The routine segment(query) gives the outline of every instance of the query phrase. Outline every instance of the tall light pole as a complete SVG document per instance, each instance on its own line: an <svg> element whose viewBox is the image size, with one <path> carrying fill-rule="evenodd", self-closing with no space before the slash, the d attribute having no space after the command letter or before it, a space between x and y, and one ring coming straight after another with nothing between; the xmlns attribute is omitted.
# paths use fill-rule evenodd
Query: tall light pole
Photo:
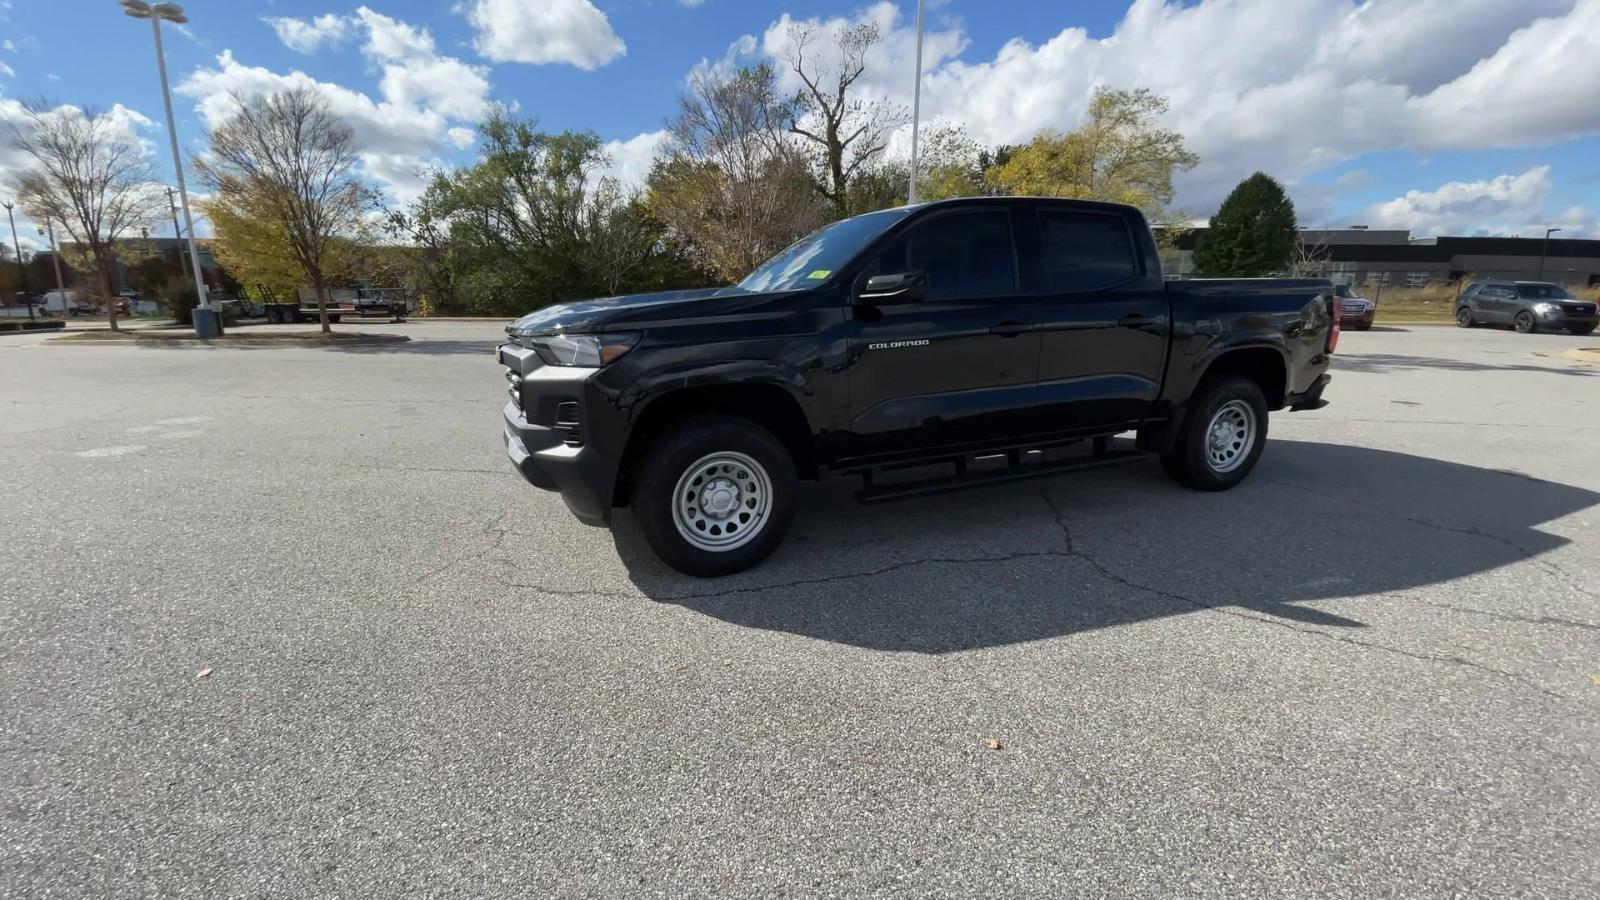
<svg viewBox="0 0 1600 900"><path fill-rule="evenodd" d="M163 52L160 25L162 20L182 25L188 21L181 6L174 3L149 3L144 0L118 0L128 17L151 20L165 110L167 126L187 234L189 253L197 290L196 311L207 308L206 289L194 236L194 231L186 187L183 164L179 148Z"/></svg>
<svg viewBox="0 0 1600 900"><path fill-rule="evenodd" d="M1562 231L1561 227L1547 229L1541 246L1541 255L1536 280L1542 281L1544 277L1545 266L1549 240L1551 234Z"/></svg>
<svg viewBox="0 0 1600 900"><path fill-rule="evenodd" d="M911 141L911 152L908 194L908 203L913 204L917 203L917 192L919 159L918 146L920 110L920 88L923 53L924 0L918 0L917 12L915 66L913 98L913 115Z"/></svg>

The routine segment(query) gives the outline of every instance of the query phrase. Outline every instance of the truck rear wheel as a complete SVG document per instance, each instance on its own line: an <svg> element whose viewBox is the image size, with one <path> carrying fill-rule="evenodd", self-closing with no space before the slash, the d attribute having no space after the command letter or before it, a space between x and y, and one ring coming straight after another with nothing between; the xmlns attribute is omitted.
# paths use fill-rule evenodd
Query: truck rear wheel
<svg viewBox="0 0 1600 900"><path fill-rule="evenodd" d="M719 415L693 419L659 436L649 448L635 484L632 501L637 519L649 545L664 562L683 573L703 577L726 575L752 567L770 554L784 538L793 518L797 479L791 453L777 437L756 423L738 417Z"/></svg>
<svg viewBox="0 0 1600 900"><path fill-rule="evenodd" d="M1219 491L1229 489L1244 480L1259 459L1267 439L1268 410L1263 392L1255 382L1237 376L1224 376L1203 382L1189 406L1177 440L1162 460L1164 470L1180 483L1199 491Z"/></svg>

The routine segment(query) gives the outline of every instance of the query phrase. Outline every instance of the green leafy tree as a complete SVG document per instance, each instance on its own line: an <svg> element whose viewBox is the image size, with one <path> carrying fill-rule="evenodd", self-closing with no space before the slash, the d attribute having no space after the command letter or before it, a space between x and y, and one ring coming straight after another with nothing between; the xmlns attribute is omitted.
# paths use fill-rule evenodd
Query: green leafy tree
<svg viewBox="0 0 1600 900"><path fill-rule="evenodd" d="M1263 172L1256 172L1241 182L1225 199L1196 248L1195 263L1197 274L1206 276L1262 277L1286 271L1293 261L1298 240L1295 210L1281 184Z"/></svg>
<svg viewBox="0 0 1600 900"><path fill-rule="evenodd" d="M406 255L384 262L385 277L410 284L429 311L511 315L554 302L656 288L704 284L704 273L693 266L639 197L602 172L609 164L602 141L592 132L550 133L497 107L480 126L480 152L474 165L435 174L419 202L406 212L390 214L386 227L391 235L409 245Z"/></svg>

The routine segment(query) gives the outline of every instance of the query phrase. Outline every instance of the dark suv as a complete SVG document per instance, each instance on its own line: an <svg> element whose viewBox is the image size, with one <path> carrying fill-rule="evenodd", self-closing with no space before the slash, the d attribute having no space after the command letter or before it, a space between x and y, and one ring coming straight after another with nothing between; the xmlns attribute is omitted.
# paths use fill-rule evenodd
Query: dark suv
<svg viewBox="0 0 1600 900"><path fill-rule="evenodd" d="M1457 326L1466 328L1482 324L1511 325L1518 333L1533 333L1542 329L1551 330L1563 328L1575 335L1587 335L1595 331L1597 324L1597 304L1573 297L1563 286L1554 283L1519 281L1480 281L1472 284L1461 293L1457 301L1455 314Z"/></svg>

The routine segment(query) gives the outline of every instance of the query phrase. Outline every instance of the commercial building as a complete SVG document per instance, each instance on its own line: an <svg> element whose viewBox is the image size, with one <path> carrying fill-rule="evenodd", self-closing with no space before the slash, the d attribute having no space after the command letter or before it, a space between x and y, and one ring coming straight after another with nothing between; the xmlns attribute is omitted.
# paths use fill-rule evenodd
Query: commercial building
<svg viewBox="0 0 1600 900"><path fill-rule="evenodd" d="M1414 239L1405 230L1374 230L1358 227L1340 230L1302 230L1301 235L1312 269L1336 282L1371 287L1421 287L1427 284L1481 278L1552 281L1577 286L1600 286L1600 240L1448 236ZM1171 248L1163 251L1163 270L1168 277L1181 278L1194 276L1193 252L1206 228L1197 228L1179 237Z"/></svg>

